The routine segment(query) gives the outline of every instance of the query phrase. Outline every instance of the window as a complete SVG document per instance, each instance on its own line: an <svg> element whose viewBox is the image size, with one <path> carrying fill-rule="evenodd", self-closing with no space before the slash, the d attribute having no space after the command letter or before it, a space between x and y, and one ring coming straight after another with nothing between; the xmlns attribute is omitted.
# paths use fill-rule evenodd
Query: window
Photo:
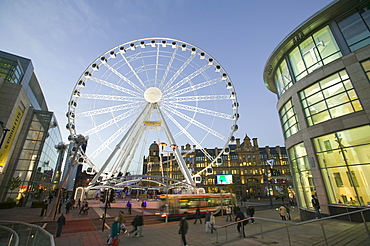
<svg viewBox="0 0 370 246"><path fill-rule="evenodd" d="M318 68L324 65L329 63L334 60L340 58L342 55L328 25L317 32L310 36L304 40L294 49L289 53L288 57L292 67L293 73L297 82L301 79Z"/></svg>
<svg viewBox="0 0 370 246"><path fill-rule="evenodd" d="M308 125L310 126L335 118L358 111L362 110L362 107L346 71L343 70L326 78L310 86L299 93Z"/></svg>
<svg viewBox="0 0 370 246"><path fill-rule="evenodd" d="M281 122L282 122L283 131L284 131L285 138L287 138L296 133L299 131L299 125L297 117L291 100L288 100L282 107L279 112Z"/></svg>
<svg viewBox="0 0 370 246"><path fill-rule="evenodd" d="M368 78L369 81L370 79L370 59L368 60L361 63L361 64Z"/></svg>
<svg viewBox="0 0 370 246"><path fill-rule="evenodd" d="M368 6L364 5L349 15L342 19L338 21L338 25L351 51L354 51L359 49L370 44L370 33L369 29L370 23L370 12Z"/></svg>
<svg viewBox="0 0 370 246"><path fill-rule="evenodd" d="M370 125L364 126L333 133L318 137L313 139L314 147L324 181L327 187L328 196L331 203L347 203L351 205L366 205L370 204L370 192L368 188L370 181L369 173L370 167L369 159L370 147Z"/></svg>
<svg viewBox="0 0 370 246"><path fill-rule="evenodd" d="M289 88L293 85L293 82L289 72L287 64L285 60L283 60L283 61L278 68L276 73L275 76L275 82L278 92L279 97L281 95Z"/></svg>
<svg viewBox="0 0 370 246"><path fill-rule="evenodd" d="M23 72L21 66L15 61L4 58L0 58L0 78L1 76L4 80L5 81L12 83L20 84L21 83L21 79L23 75Z"/></svg>
<svg viewBox="0 0 370 246"><path fill-rule="evenodd" d="M313 181L312 175L309 164L305 147L304 143L300 143L292 147L288 150L292 165L293 171L293 177L297 185L297 191L298 197L297 197L300 201L301 206L306 207L312 207L311 200L311 195L316 193L316 190Z"/></svg>

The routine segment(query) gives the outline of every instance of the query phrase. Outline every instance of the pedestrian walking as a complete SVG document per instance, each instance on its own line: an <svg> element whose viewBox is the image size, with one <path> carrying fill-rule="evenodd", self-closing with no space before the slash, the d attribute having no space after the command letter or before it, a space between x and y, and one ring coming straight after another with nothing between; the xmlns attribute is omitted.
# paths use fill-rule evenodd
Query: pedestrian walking
<svg viewBox="0 0 370 246"><path fill-rule="evenodd" d="M120 222L120 227L123 232L125 233L127 232L125 224L125 218L124 213L125 212L121 211L119 213L118 219L119 217L118 222L119 224Z"/></svg>
<svg viewBox="0 0 370 246"><path fill-rule="evenodd" d="M57 228L56 237L60 237L62 230L63 226L66 224L66 220L64 215L63 212L59 218L58 217L57 224Z"/></svg>
<svg viewBox="0 0 370 246"><path fill-rule="evenodd" d="M119 241L120 227L120 223L118 222L119 218L120 217L116 217L115 220L112 225L111 232L110 236L107 243L108 245L117 246L119 245Z"/></svg>
<svg viewBox="0 0 370 246"><path fill-rule="evenodd" d="M285 207L287 211L287 219L291 220L290 209L289 204L285 204Z"/></svg>
<svg viewBox="0 0 370 246"><path fill-rule="evenodd" d="M88 215L89 205L87 201L85 201L85 203L83 207L83 213L84 215Z"/></svg>
<svg viewBox="0 0 370 246"><path fill-rule="evenodd" d="M50 192L48 199L49 199L49 205L51 203L53 196Z"/></svg>
<svg viewBox="0 0 370 246"><path fill-rule="evenodd" d="M247 205L246 210L247 218L249 218L254 217L255 209L253 206ZM251 224L254 224L255 222L256 221L252 218L251 220Z"/></svg>
<svg viewBox="0 0 370 246"><path fill-rule="evenodd" d="M195 219L194 223L195 225L198 219L199 219L200 223L201 224L202 224L201 215L200 209L201 208L197 207L195 215Z"/></svg>
<svg viewBox="0 0 370 246"><path fill-rule="evenodd" d="M144 211L147 206L147 202L146 201L142 201L141 206L143 214L144 212Z"/></svg>
<svg viewBox="0 0 370 246"><path fill-rule="evenodd" d="M245 225L248 223L245 221L241 222L238 222L237 226L238 234L239 232L239 237L245 237L244 225ZM240 221L245 219L245 215L244 214L240 209L241 208L237 208L235 219L235 221Z"/></svg>
<svg viewBox="0 0 370 246"><path fill-rule="evenodd" d="M140 214L136 216L133 222L133 226L137 228L136 229L133 233L134 233L134 238L135 236L138 237L143 237L142 233L142 229L144 225L143 217L143 213L140 213Z"/></svg>
<svg viewBox="0 0 370 246"><path fill-rule="evenodd" d="M288 216L288 214L285 206L282 204L279 208L279 215L280 215L282 220L287 220Z"/></svg>
<svg viewBox="0 0 370 246"><path fill-rule="evenodd" d="M205 232L207 232L210 225L210 219L211 215L209 211L207 209L205 217Z"/></svg>
<svg viewBox="0 0 370 246"><path fill-rule="evenodd" d="M127 201L126 206L128 210L128 212L131 216L132 205L130 201Z"/></svg>
<svg viewBox="0 0 370 246"><path fill-rule="evenodd" d="M232 210L230 206L227 206L226 211L226 221L232 221Z"/></svg>
<svg viewBox="0 0 370 246"><path fill-rule="evenodd" d="M211 213L210 218L210 225L211 233L212 235L214 230L215 231L216 230L214 226L215 226L215 218L214 213Z"/></svg>
<svg viewBox="0 0 370 246"><path fill-rule="evenodd" d="M57 207L58 214L62 213L61 212L62 205L62 201L60 201Z"/></svg>
<svg viewBox="0 0 370 246"><path fill-rule="evenodd" d="M320 208L320 204L317 198L316 199L314 195L312 195L312 199L311 201L313 206L315 210L317 220L318 219L322 218L321 217Z"/></svg>
<svg viewBox="0 0 370 246"><path fill-rule="evenodd" d="M65 208L66 210L66 214L69 214L69 212L73 205L71 201L68 201Z"/></svg>
<svg viewBox="0 0 370 246"><path fill-rule="evenodd" d="M178 233L182 235L181 236L182 242L184 246L187 246L186 240L186 236L188 229L187 217L187 213L185 211L184 214L180 221L180 225L178 226L180 226L179 231Z"/></svg>

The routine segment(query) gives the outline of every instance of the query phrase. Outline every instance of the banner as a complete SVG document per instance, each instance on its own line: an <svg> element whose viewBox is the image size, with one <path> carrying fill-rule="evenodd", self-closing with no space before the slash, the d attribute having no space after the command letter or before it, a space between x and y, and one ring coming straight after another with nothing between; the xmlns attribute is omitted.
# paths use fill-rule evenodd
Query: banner
<svg viewBox="0 0 370 246"><path fill-rule="evenodd" d="M15 116L5 138L1 149L0 150L0 173L3 169L7 161L10 150L21 121L23 114L23 113L20 108L17 108Z"/></svg>

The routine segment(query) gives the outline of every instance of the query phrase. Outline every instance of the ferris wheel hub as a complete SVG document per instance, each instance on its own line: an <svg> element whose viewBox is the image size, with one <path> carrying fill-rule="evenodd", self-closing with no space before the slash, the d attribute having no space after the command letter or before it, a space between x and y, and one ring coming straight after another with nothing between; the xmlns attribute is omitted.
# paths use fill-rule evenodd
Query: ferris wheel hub
<svg viewBox="0 0 370 246"><path fill-rule="evenodd" d="M144 93L144 97L147 102L151 103L155 103L159 102L162 97L162 93L161 90L156 87L151 87L147 89L146 90Z"/></svg>

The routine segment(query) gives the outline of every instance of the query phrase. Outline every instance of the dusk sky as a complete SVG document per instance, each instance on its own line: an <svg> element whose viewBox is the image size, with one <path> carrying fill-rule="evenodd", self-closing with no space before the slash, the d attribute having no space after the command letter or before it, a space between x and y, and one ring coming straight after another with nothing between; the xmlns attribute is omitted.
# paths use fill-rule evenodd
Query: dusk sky
<svg viewBox="0 0 370 246"><path fill-rule="evenodd" d="M75 84L88 65L99 56L117 45L137 39L155 37L167 37L185 41L201 48L217 59L228 73L236 90L240 107L239 131L235 133L235 138L244 138L245 134L252 138L258 138L259 146L285 146L276 107L277 97L264 86L262 74L266 62L272 52L285 37L304 21L330 3L330 0L209 0L159 0L155 1L143 0L112 0L108 1L84 0L73 1L61 0L46 1L38 0L1 0L0 5L0 23L1 29L0 50L31 59L38 79L44 93L50 111L55 111L65 142L69 133L65 128L67 121L65 115L68 108L68 102ZM205 146L211 148L216 146Z"/></svg>

